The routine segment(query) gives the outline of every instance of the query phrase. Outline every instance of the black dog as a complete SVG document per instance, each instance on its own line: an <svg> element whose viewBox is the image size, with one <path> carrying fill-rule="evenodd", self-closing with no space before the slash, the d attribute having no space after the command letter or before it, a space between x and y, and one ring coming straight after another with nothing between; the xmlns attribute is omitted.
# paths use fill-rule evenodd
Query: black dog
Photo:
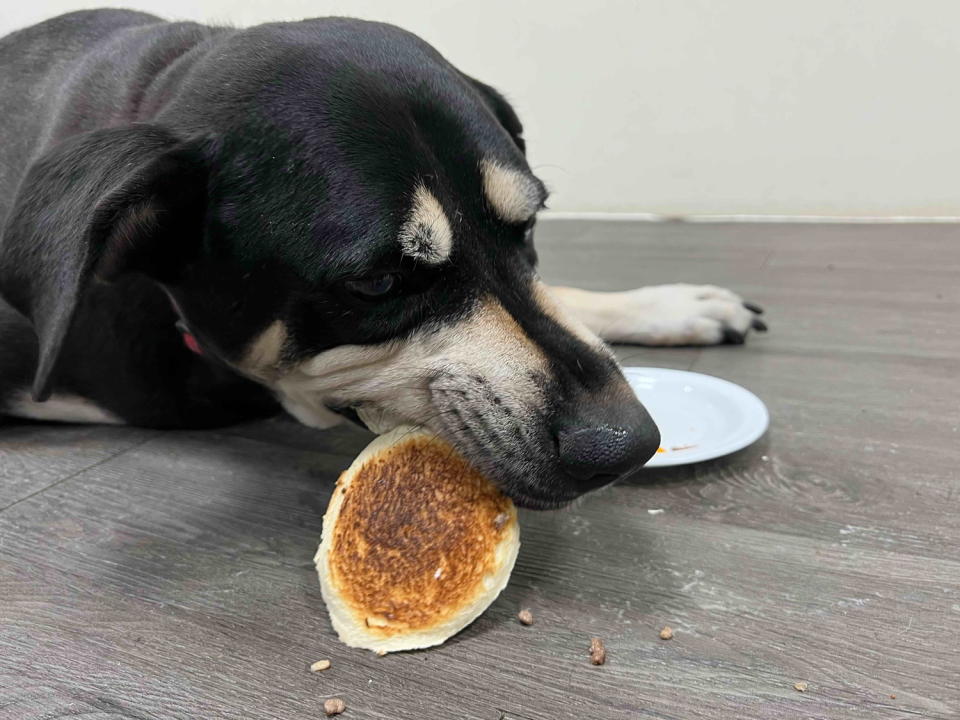
<svg viewBox="0 0 960 720"><path fill-rule="evenodd" d="M323 427L343 413L377 430L402 422L426 425L449 439L524 505L542 507L559 505L638 466L657 450L659 434L599 338L666 344L738 341L758 322L735 294L713 287L667 286L609 295L546 288L536 277L532 225L547 193L525 162L521 124L501 94L457 71L426 43L393 26L341 18L272 24L241 30L165 21L135 11L97 10L64 15L0 39L0 292L8 305L0 301L0 413L43 419L121 422L158 427L211 427L276 412L277 402L303 423Z"/></svg>

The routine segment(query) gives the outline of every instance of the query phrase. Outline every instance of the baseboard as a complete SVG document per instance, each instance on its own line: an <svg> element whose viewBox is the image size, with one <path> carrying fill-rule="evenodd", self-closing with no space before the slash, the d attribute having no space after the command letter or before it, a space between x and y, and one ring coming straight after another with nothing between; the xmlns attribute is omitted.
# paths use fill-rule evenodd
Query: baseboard
<svg viewBox="0 0 960 720"><path fill-rule="evenodd" d="M786 223L857 224L943 224L960 223L960 216L844 216L810 215L777 215L731 214L704 214L683 216L648 213L639 213L551 211L541 212L538 219L547 221L562 220L580 220L622 222L678 222L701 223Z"/></svg>

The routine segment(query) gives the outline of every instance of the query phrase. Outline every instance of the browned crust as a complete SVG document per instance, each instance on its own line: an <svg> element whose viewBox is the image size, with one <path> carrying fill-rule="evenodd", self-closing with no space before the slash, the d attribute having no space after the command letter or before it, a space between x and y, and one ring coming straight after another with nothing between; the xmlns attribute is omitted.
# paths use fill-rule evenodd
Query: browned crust
<svg viewBox="0 0 960 720"><path fill-rule="evenodd" d="M342 598L372 631L385 636L436 626L468 604L480 591L484 576L493 570L495 551L507 531L504 517L510 517L511 503L497 488L439 439L419 436L391 447L370 459L354 474L346 490L336 524L329 559L331 579Z"/></svg>

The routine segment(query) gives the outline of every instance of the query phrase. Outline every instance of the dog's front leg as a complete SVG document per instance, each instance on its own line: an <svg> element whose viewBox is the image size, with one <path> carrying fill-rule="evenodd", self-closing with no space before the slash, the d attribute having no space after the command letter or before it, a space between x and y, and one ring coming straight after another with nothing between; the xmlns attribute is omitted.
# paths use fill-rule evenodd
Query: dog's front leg
<svg viewBox="0 0 960 720"><path fill-rule="evenodd" d="M551 292L559 302L604 340L613 343L625 343L660 346L681 345L709 345L723 343L741 344L750 330L766 331L766 326L759 318L760 308L744 301L732 291L709 285L669 284L619 292L595 292L566 287L551 287Z"/></svg>

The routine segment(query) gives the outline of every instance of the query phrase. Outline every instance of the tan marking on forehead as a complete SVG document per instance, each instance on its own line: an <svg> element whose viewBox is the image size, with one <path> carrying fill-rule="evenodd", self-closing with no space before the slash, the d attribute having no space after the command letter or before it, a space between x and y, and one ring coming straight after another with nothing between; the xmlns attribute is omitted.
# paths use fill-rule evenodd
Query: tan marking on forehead
<svg viewBox="0 0 960 720"><path fill-rule="evenodd" d="M438 264L448 259L452 248L452 233L449 221L440 203L432 193L420 183L414 192L412 205L407 218L400 230L398 238L404 254L431 265Z"/></svg>
<svg viewBox="0 0 960 720"><path fill-rule="evenodd" d="M485 196L497 215L506 222L519 223L528 221L539 210L541 199L541 191L533 178L527 173L502 165L490 160L484 160L481 164L481 171Z"/></svg>
<svg viewBox="0 0 960 720"><path fill-rule="evenodd" d="M287 340L287 327L279 318L257 336L250 344L239 365L242 371L261 380L270 380L275 378L280 369L283 350Z"/></svg>

